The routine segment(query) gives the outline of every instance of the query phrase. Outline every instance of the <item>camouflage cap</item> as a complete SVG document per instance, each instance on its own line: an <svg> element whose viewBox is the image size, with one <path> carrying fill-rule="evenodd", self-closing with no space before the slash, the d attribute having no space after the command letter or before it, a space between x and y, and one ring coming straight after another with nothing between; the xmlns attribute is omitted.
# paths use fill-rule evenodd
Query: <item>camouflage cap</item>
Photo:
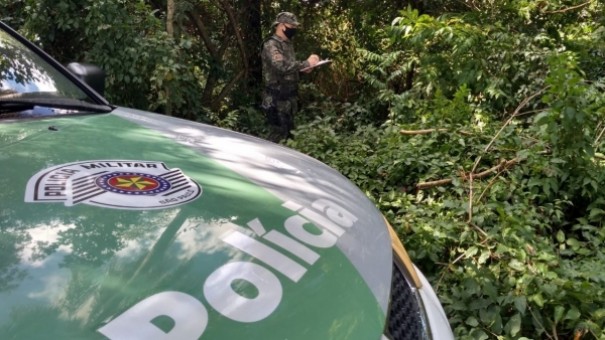
<svg viewBox="0 0 605 340"><path fill-rule="evenodd" d="M293 13L289 12L282 12L277 15L275 22L273 24L274 27L280 23L283 23L292 25L296 27L300 26L300 24L297 20L295 15Z"/></svg>

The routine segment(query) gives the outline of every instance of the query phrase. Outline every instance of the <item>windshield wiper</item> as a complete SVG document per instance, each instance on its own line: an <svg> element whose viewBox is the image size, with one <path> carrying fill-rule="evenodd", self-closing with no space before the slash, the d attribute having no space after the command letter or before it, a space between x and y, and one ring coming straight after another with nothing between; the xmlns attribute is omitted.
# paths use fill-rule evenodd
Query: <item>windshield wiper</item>
<svg viewBox="0 0 605 340"><path fill-rule="evenodd" d="M57 97L12 97L10 98L0 98L0 113L5 112L11 112L22 111L32 109L36 106L70 110L91 112L94 113L105 113L113 111L113 107L106 105L94 104L82 100L69 98Z"/></svg>

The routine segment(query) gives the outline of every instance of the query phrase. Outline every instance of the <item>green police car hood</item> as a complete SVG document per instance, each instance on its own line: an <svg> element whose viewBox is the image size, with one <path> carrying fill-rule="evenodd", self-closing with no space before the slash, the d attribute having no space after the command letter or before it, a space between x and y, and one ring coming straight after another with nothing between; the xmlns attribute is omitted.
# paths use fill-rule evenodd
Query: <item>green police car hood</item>
<svg viewBox="0 0 605 340"><path fill-rule="evenodd" d="M390 283L392 261L389 235L382 217L363 193L337 172L304 155L263 140L183 120L118 107L112 114L63 117L0 123L0 332L4 338L25 339L139 338L210 339L380 339L384 326Z"/></svg>

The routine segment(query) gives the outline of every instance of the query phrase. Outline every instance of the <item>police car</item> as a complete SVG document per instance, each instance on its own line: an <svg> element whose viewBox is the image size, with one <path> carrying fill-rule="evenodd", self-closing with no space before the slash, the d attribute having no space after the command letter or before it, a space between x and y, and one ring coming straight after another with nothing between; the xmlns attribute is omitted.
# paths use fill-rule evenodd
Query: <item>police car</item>
<svg viewBox="0 0 605 340"><path fill-rule="evenodd" d="M0 242L0 334L7 339L436 339L453 339L445 313L429 283L409 259L401 243L381 214L360 190L338 172L305 155L261 139L181 119L111 105L101 95L104 77L93 67L79 63L64 67L5 25L0 23Z"/></svg>

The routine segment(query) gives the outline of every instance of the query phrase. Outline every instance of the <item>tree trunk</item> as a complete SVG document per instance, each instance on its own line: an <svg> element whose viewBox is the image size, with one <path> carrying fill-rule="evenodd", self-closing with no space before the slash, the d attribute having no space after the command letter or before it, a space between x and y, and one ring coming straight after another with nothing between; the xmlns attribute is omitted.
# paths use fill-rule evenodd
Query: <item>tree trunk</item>
<svg viewBox="0 0 605 340"><path fill-rule="evenodd" d="M262 65L260 57L260 51L262 42L261 13L261 0L242 0L241 19L243 38L246 42L245 46L246 50L246 61L244 61L247 65L246 73L241 84L241 90L248 95L240 98L249 101L243 104L249 105L251 101L256 103L260 102L260 89L262 86Z"/></svg>
<svg viewBox="0 0 605 340"><path fill-rule="evenodd" d="M166 29L169 37L174 39L174 35L175 29L174 31L175 19L175 12L176 6L175 1L177 0L167 0L167 10L166 25Z"/></svg>

